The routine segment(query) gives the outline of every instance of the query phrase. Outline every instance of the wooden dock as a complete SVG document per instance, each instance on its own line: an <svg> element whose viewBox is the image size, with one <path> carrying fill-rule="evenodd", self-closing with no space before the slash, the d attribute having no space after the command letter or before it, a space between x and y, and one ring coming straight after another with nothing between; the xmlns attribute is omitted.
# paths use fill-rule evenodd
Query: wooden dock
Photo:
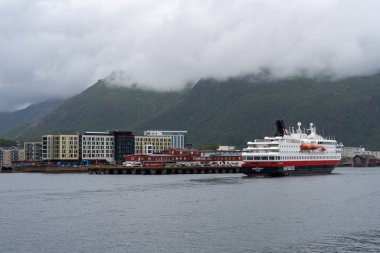
<svg viewBox="0 0 380 253"><path fill-rule="evenodd" d="M120 174L143 175L157 175L180 174L213 174L234 173L240 173L240 167L126 167L114 166L116 167L108 166L88 166L87 170L89 174Z"/></svg>

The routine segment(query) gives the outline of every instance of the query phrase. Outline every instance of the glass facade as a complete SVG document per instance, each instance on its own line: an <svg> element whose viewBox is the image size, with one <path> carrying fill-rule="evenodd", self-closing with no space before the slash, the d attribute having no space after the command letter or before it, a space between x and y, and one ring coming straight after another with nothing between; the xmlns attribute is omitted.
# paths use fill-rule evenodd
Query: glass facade
<svg viewBox="0 0 380 253"><path fill-rule="evenodd" d="M115 154L115 160L117 164L122 164L123 161L124 163L124 156L127 155L134 154L135 144L134 136L132 132L122 131L112 131L110 134L114 136Z"/></svg>

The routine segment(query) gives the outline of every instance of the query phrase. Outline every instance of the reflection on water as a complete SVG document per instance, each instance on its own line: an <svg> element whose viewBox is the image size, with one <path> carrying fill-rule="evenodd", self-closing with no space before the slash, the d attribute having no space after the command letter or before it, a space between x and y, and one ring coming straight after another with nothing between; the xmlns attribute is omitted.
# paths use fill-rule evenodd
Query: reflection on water
<svg viewBox="0 0 380 253"><path fill-rule="evenodd" d="M278 178L247 178L241 174L177 175L144 176L138 175L8 174L0 175L0 252L171 252L380 252L380 188L378 183L380 179L380 168L337 168L334 175Z"/></svg>

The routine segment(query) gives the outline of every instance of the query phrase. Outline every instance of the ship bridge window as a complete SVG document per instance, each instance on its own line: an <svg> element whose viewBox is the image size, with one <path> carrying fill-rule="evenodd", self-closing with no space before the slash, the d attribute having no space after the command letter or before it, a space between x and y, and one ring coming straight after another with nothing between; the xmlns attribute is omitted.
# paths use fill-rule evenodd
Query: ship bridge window
<svg viewBox="0 0 380 253"><path fill-rule="evenodd" d="M262 155L261 160L268 160L268 157L267 156L263 156Z"/></svg>
<svg viewBox="0 0 380 253"><path fill-rule="evenodd" d="M274 157L273 156L269 156L269 160L274 160Z"/></svg>

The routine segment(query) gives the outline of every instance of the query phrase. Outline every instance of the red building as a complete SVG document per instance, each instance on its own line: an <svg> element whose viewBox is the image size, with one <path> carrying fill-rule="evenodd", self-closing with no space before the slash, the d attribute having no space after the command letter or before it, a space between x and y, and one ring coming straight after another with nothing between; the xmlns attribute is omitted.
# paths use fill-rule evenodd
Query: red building
<svg viewBox="0 0 380 253"><path fill-rule="evenodd" d="M164 154L168 154L178 156L191 156L189 157L197 156L201 156L205 151L193 149L171 149L161 152Z"/></svg>
<svg viewBox="0 0 380 253"><path fill-rule="evenodd" d="M134 162L138 161L141 162L142 166L148 167L149 166L165 166L169 164L179 166L241 166L242 160L241 153L235 152L209 152L200 150L186 149L169 149L171 150L164 151L163 154L153 154L149 155L145 154L141 154L125 155L125 162Z"/></svg>

